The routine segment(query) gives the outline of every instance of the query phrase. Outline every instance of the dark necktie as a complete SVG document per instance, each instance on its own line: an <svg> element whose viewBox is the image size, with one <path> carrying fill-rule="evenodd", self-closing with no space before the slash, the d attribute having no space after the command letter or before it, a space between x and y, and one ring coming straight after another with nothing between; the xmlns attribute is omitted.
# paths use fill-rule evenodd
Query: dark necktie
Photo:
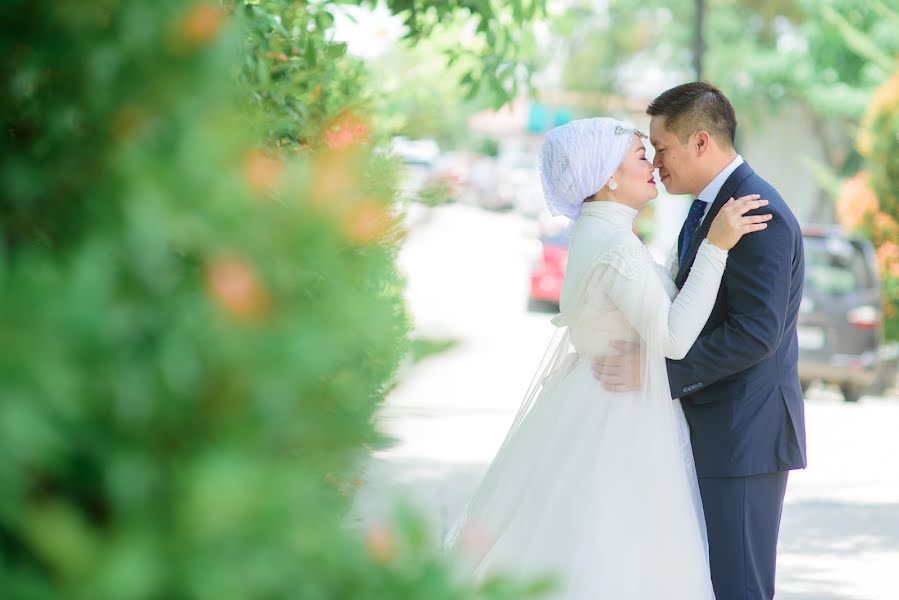
<svg viewBox="0 0 899 600"><path fill-rule="evenodd" d="M679 252L679 264L683 265L685 258L694 236L702 220L706 207L707 203L699 199L695 199L690 208L684 226L682 242Z"/></svg>

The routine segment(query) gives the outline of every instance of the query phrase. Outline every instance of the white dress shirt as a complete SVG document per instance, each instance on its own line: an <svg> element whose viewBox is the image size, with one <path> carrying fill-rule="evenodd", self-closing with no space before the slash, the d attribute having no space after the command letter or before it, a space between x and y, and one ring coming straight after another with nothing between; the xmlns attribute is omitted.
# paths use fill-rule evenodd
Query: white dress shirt
<svg viewBox="0 0 899 600"><path fill-rule="evenodd" d="M705 211L703 215L703 220L708 213L709 209L716 198L726 180L744 161L739 154L712 180L711 180L698 196L698 199L706 202Z"/></svg>

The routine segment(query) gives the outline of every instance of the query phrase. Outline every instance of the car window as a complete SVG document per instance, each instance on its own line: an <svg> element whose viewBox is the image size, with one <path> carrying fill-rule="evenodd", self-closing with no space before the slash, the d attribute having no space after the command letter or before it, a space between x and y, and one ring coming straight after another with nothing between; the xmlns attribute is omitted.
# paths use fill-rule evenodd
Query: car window
<svg viewBox="0 0 899 600"><path fill-rule="evenodd" d="M805 237L805 288L831 295L841 295L868 288L872 286L872 277L863 251L861 247L846 240L838 238L816 237Z"/></svg>

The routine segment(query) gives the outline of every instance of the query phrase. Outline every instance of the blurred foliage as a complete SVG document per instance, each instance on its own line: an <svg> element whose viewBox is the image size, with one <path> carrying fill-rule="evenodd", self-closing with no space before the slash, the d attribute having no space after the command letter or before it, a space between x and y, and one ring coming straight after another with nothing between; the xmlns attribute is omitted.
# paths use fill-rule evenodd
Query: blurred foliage
<svg viewBox="0 0 899 600"><path fill-rule="evenodd" d="M884 331L886 339L899 340L899 52L894 57L884 51L879 38L855 26L845 16L834 14L829 17L839 28L848 45L868 66L873 65L889 74L870 96L859 130L857 148L864 161L861 171L844 183L836 204L836 214L841 225L864 234L873 242L876 248L884 295ZM894 27L899 26L899 9L891 9L879 3L874 3L879 19Z"/></svg>
<svg viewBox="0 0 899 600"><path fill-rule="evenodd" d="M741 131L749 131L786 106L798 105L812 118L814 132L831 168L845 175L856 171L861 161L852 143L872 90L890 73L884 61L899 52L899 39L891 9L881 0L706 0L704 77L722 89L730 97L741 119ZM694 79L692 64L695 1L691 0L647 0L636 6L626 0L611 0L605 12L595 13L589 3L559 17L556 29L567 36L570 59L566 64L564 82L569 89L606 94L627 94L630 71L652 69L668 75L674 82Z"/></svg>
<svg viewBox="0 0 899 600"><path fill-rule="evenodd" d="M433 207L443 205L452 202L454 198L452 188L445 178L441 177L434 177L427 180L418 193L417 200L425 205Z"/></svg>
<svg viewBox="0 0 899 600"><path fill-rule="evenodd" d="M346 54L347 44L333 41L327 33L334 23L331 3L287 2L283 0L236 0L238 6L242 5L248 27L243 58L242 81L250 89L256 128L262 137L279 146L298 146L300 150L307 149L323 136L326 129L340 126L335 122L346 112L371 113L371 98L365 94L367 72L361 60Z"/></svg>
<svg viewBox="0 0 899 600"><path fill-rule="evenodd" d="M390 8L398 10L406 25L406 35L385 54L370 62L372 94L377 100L378 113L385 118L384 129L411 139L433 138L445 149L456 149L476 145L466 121L474 113L499 106L533 88L532 75L542 63L536 40L535 22L545 14L544 0L515 2L387 3Z"/></svg>
<svg viewBox="0 0 899 600"><path fill-rule="evenodd" d="M286 2L282 0L244 0L245 10L252 14L252 35L248 38L243 77L255 90L253 100L265 109L257 112L259 128L276 143L305 146L346 109L370 113L379 125L376 131L414 138L436 138L444 148L458 147L467 141L465 121L471 112L501 105L531 86L537 51L531 23L545 13L544 0L426 2L419 0L387 1L386 8L404 22L404 37L387 55L369 64L347 54L347 44L333 40L334 14L347 4L373 8L376 2L360 1ZM329 81L340 81L340 86L328 86L325 94L321 85Z"/></svg>
<svg viewBox="0 0 899 600"><path fill-rule="evenodd" d="M346 521L361 457L384 441L372 421L406 348L407 321L394 262L397 239L395 164L374 150L359 64L335 50L314 20L327 16L296 11L298 3L101 0L91 3L9 0L2 5L3 143L0 165L4 194L0 203L0 580L3 598L304 598L485 598L525 598L546 590L543 582L523 586L501 577L474 585L458 579L414 515L400 511L395 521L359 531Z"/></svg>
<svg viewBox="0 0 899 600"><path fill-rule="evenodd" d="M458 345L459 340L455 339L441 339L419 338L415 338L411 340L411 359L413 363L419 362L429 357L443 353L453 349Z"/></svg>
<svg viewBox="0 0 899 600"><path fill-rule="evenodd" d="M438 2L423 0L385 0L390 13L400 15L408 29L405 37L413 43L432 36L447 24L456 24L459 18L465 19L466 33L461 43L456 43L446 48L449 67L458 61L466 62L465 72L460 82L467 91L467 98L472 99L482 89L489 91L496 107L517 96L520 90L530 87L536 46L533 31L527 24L546 14L545 0L453 0Z"/></svg>
<svg viewBox="0 0 899 600"><path fill-rule="evenodd" d="M840 224L849 229L863 233L875 244L884 294L884 331L886 339L899 340L899 182L899 98L899 60L896 71L874 94L864 120L858 147L865 160L865 169L845 183L837 200L837 214Z"/></svg>
<svg viewBox="0 0 899 600"><path fill-rule="evenodd" d="M474 145L476 151L484 155L484 156L496 158L499 154L499 143L494 139L487 137L479 137Z"/></svg>
<svg viewBox="0 0 899 600"><path fill-rule="evenodd" d="M434 138L443 150L464 147L471 143L471 133L466 122L470 115L493 106L495 99L486 87L468 99L469 91L458 84L478 59L472 56L460 57L449 66L449 51L460 46L459 40L466 37L467 19L458 15L452 22L445 23L428 38L416 41L406 40L396 44L386 53L369 64L372 82L377 82L376 90L372 90L378 112L384 120L383 127L395 134L412 139Z"/></svg>

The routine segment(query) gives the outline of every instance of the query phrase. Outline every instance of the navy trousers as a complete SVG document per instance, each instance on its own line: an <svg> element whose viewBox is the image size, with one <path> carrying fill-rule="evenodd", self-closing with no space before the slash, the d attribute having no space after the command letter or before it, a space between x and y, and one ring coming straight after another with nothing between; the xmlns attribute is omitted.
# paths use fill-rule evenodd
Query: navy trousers
<svg viewBox="0 0 899 600"><path fill-rule="evenodd" d="M711 579L717 600L770 600L774 598L777 542L788 475L787 471L746 477L716 478L699 478L699 484L709 537Z"/></svg>

